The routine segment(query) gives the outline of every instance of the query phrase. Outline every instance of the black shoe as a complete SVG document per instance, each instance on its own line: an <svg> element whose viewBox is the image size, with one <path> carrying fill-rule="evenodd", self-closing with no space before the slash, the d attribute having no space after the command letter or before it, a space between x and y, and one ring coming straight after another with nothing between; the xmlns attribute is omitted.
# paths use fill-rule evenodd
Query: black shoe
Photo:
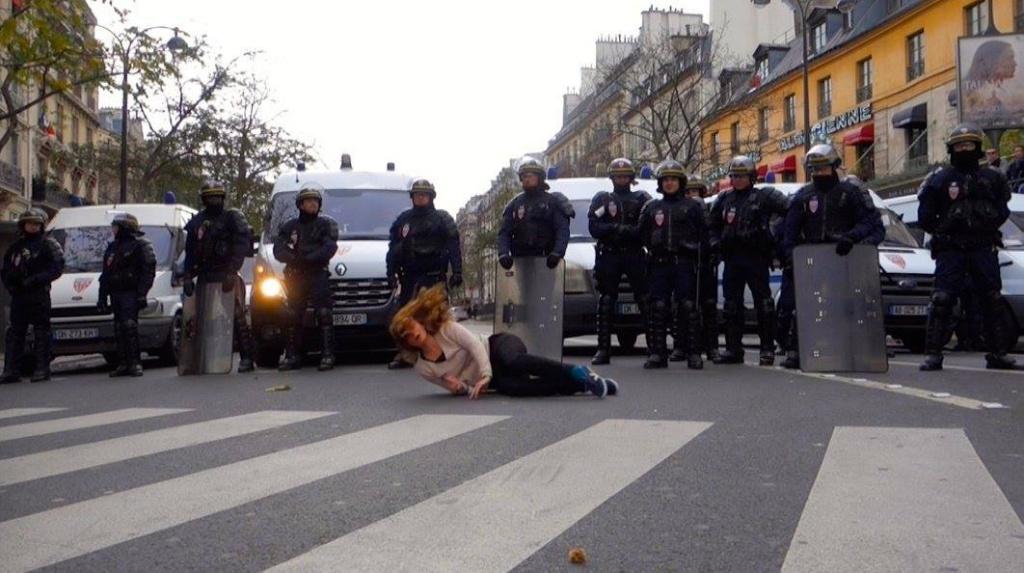
<svg viewBox="0 0 1024 573"><path fill-rule="evenodd" d="M795 352L787 352L787 356L780 364L783 368L793 370L800 368L800 363L799 354Z"/></svg>
<svg viewBox="0 0 1024 573"><path fill-rule="evenodd" d="M705 354L707 359L712 362L717 363L720 359L720 354L717 348L708 350Z"/></svg>
<svg viewBox="0 0 1024 573"><path fill-rule="evenodd" d="M677 348L673 350L668 359L671 362L680 362L687 361L688 357L687 353L683 349Z"/></svg>
<svg viewBox="0 0 1024 573"><path fill-rule="evenodd" d="M131 377L143 377L143 369L140 363L136 362L127 368L127 375Z"/></svg>
<svg viewBox="0 0 1024 573"><path fill-rule="evenodd" d="M610 363L610 353L607 349L599 348L592 359L591 362L592 365L606 365Z"/></svg>
<svg viewBox="0 0 1024 573"><path fill-rule="evenodd" d="M119 364L116 368L109 373L109 377L113 378L120 377L124 377L129 375L129 369L127 365Z"/></svg>
<svg viewBox="0 0 1024 573"><path fill-rule="evenodd" d="M700 354L693 354L688 357L687 361L687 365L688 369L695 370L699 370L703 369L704 365L703 360Z"/></svg>
<svg viewBox="0 0 1024 573"><path fill-rule="evenodd" d="M668 362L665 356L656 354L651 354L644 363L643 368L646 369L663 369L668 367Z"/></svg>
<svg viewBox="0 0 1024 573"><path fill-rule="evenodd" d="M986 365L986 369L1003 370L1012 370L1016 368L1016 364L1015 360L1003 354L995 354L991 353L985 355Z"/></svg>
<svg viewBox="0 0 1024 573"><path fill-rule="evenodd" d="M333 355L327 354L322 357L320 362L318 366L318 371L329 371L334 369L335 363L335 359Z"/></svg>
<svg viewBox="0 0 1024 573"><path fill-rule="evenodd" d="M940 355L928 355L919 367L919 371L939 371L943 369L943 357Z"/></svg>
<svg viewBox="0 0 1024 573"><path fill-rule="evenodd" d="M761 351L759 358L759 365L765 367L770 367L774 365L775 357L774 352L770 351Z"/></svg>
<svg viewBox="0 0 1024 573"><path fill-rule="evenodd" d="M387 364L387 369L391 370L395 370L411 368L413 366L399 357L396 358Z"/></svg>
<svg viewBox="0 0 1024 573"><path fill-rule="evenodd" d="M237 373L247 373L251 372L255 370L254 364L251 358L240 358L240 360L237 369Z"/></svg>
<svg viewBox="0 0 1024 573"><path fill-rule="evenodd" d="M0 377L0 384L9 384L16 383L20 381L20 377L18 373L14 372L4 372Z"/></svg>
<svg viewBox="0 0 1024 573"><path fill-rule="evenodd" d="M282 372L286 371L290 371L299 370L301 367L300 361L295 357L287 357L281 361L277 369Z"/></svg>
<svg viewBox="0 0 1024 573"><path fill-rule="evenodd" d="M742 352L738 353L733 352L727 349L719 355L719 359L714 363L719 364L743 364L744 359Z"/></svg>
<svg viewBox="0 0 1024 573"><path fill-rule="evenodd" d="M47 369L46 371L36 372L31 376L30 381L32 383L36 383L50 381L51 377L50 373Z"/></svg>

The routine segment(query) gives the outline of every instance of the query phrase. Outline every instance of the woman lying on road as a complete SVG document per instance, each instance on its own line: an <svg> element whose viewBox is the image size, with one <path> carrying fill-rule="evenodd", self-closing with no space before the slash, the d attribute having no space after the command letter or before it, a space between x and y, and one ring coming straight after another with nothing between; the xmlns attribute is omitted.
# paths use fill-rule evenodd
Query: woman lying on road
<svg viewBox="0 0 1024 573"><path fill-rule="evenodd" d="M421 293L396 313L389 327L405 358L422 377L456 395L468 394L469 398L476 399L489 388L498 393L510 396L536 396L567 395L588 392L598 397L617 394L618 386L614 380L602 377L585 367L563 364L546 358L529 355L523 342L516 336L506 333L489 336L486 347L482 339L452 319L443 285L438 285Z"/></svg>

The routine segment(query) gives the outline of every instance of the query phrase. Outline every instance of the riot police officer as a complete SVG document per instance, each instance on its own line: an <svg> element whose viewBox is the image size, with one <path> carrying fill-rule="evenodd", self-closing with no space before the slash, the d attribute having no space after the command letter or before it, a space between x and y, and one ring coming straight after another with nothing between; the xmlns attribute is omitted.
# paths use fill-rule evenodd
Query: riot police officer
<svg viewBox="0 0 1024 573"><path fill-rule="evenodd" d="M718 276L719 256L709 248L702 249L698 271L698 303L701 319L701 346L708 360L718 361L719 326L717 306L718 302ZM710 211L713 203L708 198L709 189L704 181L696 176L688 176L686 185L687 196L704 204L705 217L710 217ZM681 361L686 359L686 350L681 341L681 337L678 333L674 341L674 349L668 360L673 361Z"/></svg>
<svg viewBox="0 0 1024 573"><path fill-rule="evenodd" d="M783 255L784 277L779 303L780 309L795 316L796 311L792 256L795 247L802 244L835 244L835 252L840 256L847 256L856 244L878 245L884 238L885 232L880 215L869 194L851 182L840 179L838 169L842 161L831 144L820 144L812 147L805 157L805 166L812 181L800 189L791 199L784 223ZM786 358L781 365L786 368L800 368L796 324L790 330L789 340L785 342Z"/></svg>
<svg viewBox="0 0 1024 573"><path fill-rule="evenodd" d="M417 179L411 184L410 195L413 207L399 215L391 227L387 263L387 273L392 290L400 285L399 305L404 306L419 290L447 281L449 287L456 288L462 284L462 262L459 232L454 220L447 211L434 208L436 191L432 183L425 179ZM399 355L388 365L389 369L411 367ZM452 274L448 277L449 266Z"/></svg>
<svg viewBox="0 0 1024 573"><path fill-rule="evenodd" d="M650 298L648 346L649 356L644 365L646 369L666 368L668 364L666 341L666 320L672 310L673 298L676 304L675 321L675 333L686 340L688 369L703 369L699 343L700 317L696 302L697 290L697 271L701 249L706 248L707 235L703 203L687 197L684 191L687 179L684 169L679 162L669 159L658 165L656 172L658 191L663 197L647 202L640 216L639 229L641 239L648 252L648 265L650 281Z"/></svg>
<svg viewBox="0 0 1024 573"><path fill-rule="evenodd" d="M1002 284L997 249L1001 241L1000 226L1008 219L1010 191L1006 178L1001 172L980 167L979 162L983 156L983 133L975 125L963 124L955 128L946 141L951 165L937 169L925 179L919 193L919 220L921 227L933 237L930 244L932 255L936 262L935 280L926 332L926 357L919 369L926 371L942 370L942 348L949 329L954 301L969 282L979 297L985 326L986 367L992 369L1013 369L1016 362L1007 356L1010 345L1002 315L1007 307L1001 293Z"/></svg>
<svg viewBox="0 0 1024 573"><path fill-rule="evenodd" d="M283 371L299 369L302 344L303 320L307 306L312 306L318 323L321 335L321 360L318 368L322 371L334 369L334 335L332 303L327 265L336 252L339 235L337 221L320 213L323 203L323 187L314 182L307 182L300 190L295 200L299 215L283 224L274 242L273 252L276 259L285 263L285 290L292 320L287 328L285 356L278 368Z"/></svg>
<svg viewBox="0 0 1024 573"><path fill-rule="evenodd" d="M723 315L725 323L726 349L719 359L720 364L743 364L744 290L749 287L757 316L760 345L759 365L770 366L774 364L775 306L769 284L769 275L775 253L771 224L773 217L785 218L788 200L773 187L755 187L757 173L755 163L750 157L741 155L732 159L729 168L732 189L720 194L712 207L710 217L711 251L720 255L723 262Z"/></svg>
<svg viewBox="0 0 1024 573"><path fill-rule="evenodd" d="M208 181L201 187L200 194L203 210L193 216L185 226L186 240L183 287L186 296L193 296L195 289L194 279L206 284L220 283L224 293L235 292L234 317L235 331L238 337L240 359L238 373L252 372L255 343L249 323L244 297L245 293L244 282L238 273L252 249L252 235L250 226L240 210L225 207L226 191L223 183L216 181Z"/></svg>
<svg viewBox="0 0 1024 573"><path fill-rule="evenodd" d="M597 240L594 272L599 298L596 317L598 349L591 362L596 365L608 364L610 360L611 333L621 276L626 275L642 317L647 317L646 300L647 290L642 243L640 239L638 223L641 209L652 198L645 190L633 191L630 187L635 184L635 170L631 162L624 157L612 161L608 167L608 174L613 186L613 192L601 191L594 196L588 211L589 232Z"/></svg>
<svg viewBox="0 0 1024 573"><path fill-rule="evenodd" d="M556 268L564 256L569 240L570 219L575 216L575 211L568 199L560 193L549 193L550 186L545 182L546 170L539 160L525 156L519 163L517 171L523 191L511 200L504 210L498 236L498 262L505 270L512 269L514 257L546 257L548 268Z"/></svg>
<svg viewBox="0 0 1024 573"><path fill-rule="evenodd" d="M19 366L24 354L28 325L33 326L35 368L30 382L42 382L50 379L51 315L50 287L52 282L62 275L64 261L62 249L56 241L43 235L48 216L42 210L32 207L18 218L18 226L21 236L8 249L4 257L0 278L11 295L10 322L6 334L6 346L4 370L0 378L0 383L17 383L20 377Z"/></svg>
<svg viewBox="0 0 1024 573"><path fill-rule="evenodd" d="M118 213L112 221L113 241L108 244L103 261L103 269L99 278L99 295L97 308L101 315L113 311L114 329L118 360L116 368L110 373L111 377L131 376L138 377L143 375L140 357L138 323L139 311L147 307L147 294L155 281L156 257L151 243L144 237L136 217L128 213Z"/></svg>

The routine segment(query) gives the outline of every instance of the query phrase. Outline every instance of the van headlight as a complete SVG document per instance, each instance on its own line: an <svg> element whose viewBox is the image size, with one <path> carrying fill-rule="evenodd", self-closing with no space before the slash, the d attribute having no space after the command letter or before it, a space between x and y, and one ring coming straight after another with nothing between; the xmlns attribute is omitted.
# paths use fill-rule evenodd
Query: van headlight
<svg viewBox="0 0 1024 573"><path fill-rule="evenodd" d="M278 298L282 296L284 292L283 285L280 280L272 276L268 276L259 281L258 288L259 292L262 297L269 298Z"/></svg>
<svg viewBox="0 0 1024 573"><path fill-rule="evenodd" d="M589 271L581 265L572 262L566 261L564 280L564 292L570 294L579 294L591 292Z"/></svg>

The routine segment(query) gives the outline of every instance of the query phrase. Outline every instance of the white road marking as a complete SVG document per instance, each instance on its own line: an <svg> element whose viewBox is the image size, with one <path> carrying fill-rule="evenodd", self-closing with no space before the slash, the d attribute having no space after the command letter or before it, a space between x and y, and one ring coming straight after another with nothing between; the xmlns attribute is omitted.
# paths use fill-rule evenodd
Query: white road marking
<svg viewBox="0 0 1024 573"><path fill-rule="evenodd" d="M61 411L65 411L67 408L47 408L15 408L0 410L0 419L4 419L48 413Z"/></svg>
<svg viewBox="0 0 1024 573"><path fill-rule="evenodd" d="M0 427L0 441L6 441L49 434L66 431L82 429L179 413L189 412L191 409L145 408L128 408L124 409L80 416L50 420Z"/></svg>

